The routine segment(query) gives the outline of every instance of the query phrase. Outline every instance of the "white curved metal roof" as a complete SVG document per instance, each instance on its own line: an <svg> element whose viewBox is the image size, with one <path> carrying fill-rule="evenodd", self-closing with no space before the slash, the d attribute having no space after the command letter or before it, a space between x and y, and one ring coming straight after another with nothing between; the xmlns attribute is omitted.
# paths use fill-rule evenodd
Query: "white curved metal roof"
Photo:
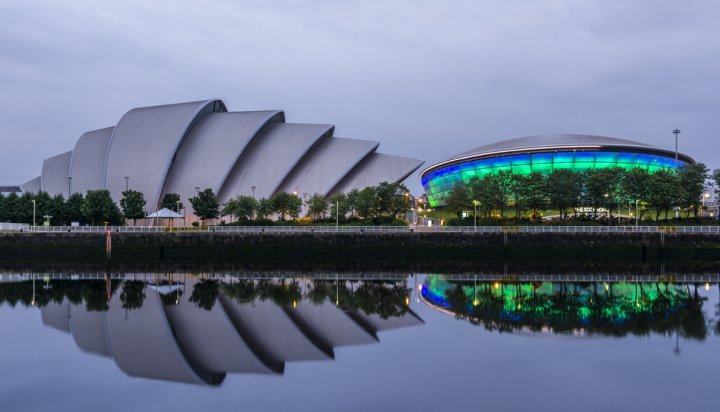
<svg viewBox="0 0 720 412"><path fill-rule="evenodd" d="M486 145L464 152L432 165L423 170L421 176L440 167L472 159L495 156L513 153L521 153L539 151L550 149L565 150L573 149L586 150L599 150L605 148L614 148L647 151L674 157L674 152L655 146L630 140L604 136L571 134L549 134L543 135L529 136L505 140ZM681 160L690 163L694 163L693 159L683 154L678 154Z"/></svg>
<svg viewBox="0 0 720 412"><path fill-rule="evenodd" d="M138 108L132 110L125 114L114 129L109 146L105 178L106 186L115 201L119 201L126 186L125 176L129 177L128 188L144 193L148 210L153 210L159 202L160 194L168 172L183 141L196 123L209 113L226 111L224 104L219 100L208 100L204 101Z"/></svg>
<svg viewBox="0 0 720 412"><path fill-rule="evenodd" d="M239 195L253 195L252 186L255 186L255 195L256 199L269 198L275 193L282 182L304 155L322 138L330 138L334 129L333 125L315 124L277 123L257 138L246 149L235 166L218 194L219 202L223 203L230 199Z"/></svg>
<svg viewBox="0 0 720 412"><path fill-rule="evenodd" d="M342 192L346 193L354 189L360 189L370 186L376 185L382 182L395 183L400 183L421 166L425 162L415 159L377 153L371 153L362 161L336 185L331 192L331 194Z"/></svg>
<svg viewBox="0 0 720 412"><path fill-rule="evenodd" d="M539 135L516 138L501 141L486 145L459 154L455 157L462 157L470 155L480 155L488 152L511 151L533 148L592 146L606 146L657 149L660 149L654 146L630 140L603 136L591 135L567 134L550 134L546 135Z"/></svg>
<svg viewBox="0 0 720 412"><path fill-rule="evenodd" d="M88 190L105 189L105 170L109 143L114 127L109 127L84 133L78 140L73 151L70 166L70 175L72 179L70 183L70 192L85 194Z"/></svg>
<svg viewBox="0 0 720 412"><path fill-rule="evenodd" d="M294 192L312 194L319 193L326 197L333 187L363 159L371 153L379 146L379 142L334 137L331 139L327 139L317 145L301 160L278 189L278 191L290 193Z"/></svg>
<svg viewBox="0 0 720 412"><path fill-rule="evenodd" d="M195 187L206 188L211 188L217 193L248 144L260 133L272 124L285 121L283 111L257 111L255 112L233 112L209 114L194 128L181 147L165 182L163 193L178 193L182 201L187 204L189 198L196 195Z"/></svg>
<svg viewBox="0 0 720 412"><path fill-rule="evenodd" d="M47 192L51 197L61 193L65 198L69 197L69 187L70 165L72 150L46 159L43 163L41 181L42 191Z"/></svg>
<svg viewBox="0 0 720 412"><path fill-rule="evenodd" d="M35 178L28 181L21 185L22 192L36 193L40 192L42 188L41 187L41 177L39 176Z"/></svg>

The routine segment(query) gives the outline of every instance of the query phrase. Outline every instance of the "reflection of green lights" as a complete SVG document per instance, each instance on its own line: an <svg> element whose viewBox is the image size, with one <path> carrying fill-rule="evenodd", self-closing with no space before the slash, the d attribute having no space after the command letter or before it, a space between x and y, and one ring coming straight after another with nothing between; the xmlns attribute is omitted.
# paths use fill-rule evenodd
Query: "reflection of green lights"
<svg viewBox="0 0 720 412"><path fill-rule="evenodd" d="M692 299L688 290L684 285L672 285L656 283L639 283L621 282L608 284L606 288L604 283L529 283L467 282L459 283L449 282L441 276L431 275L426 278L425 286L431 301L475 322L502 324L507 323L534 328L545 325L555 329L565 330L574 328L595 329L601 333L620 334L627 328L639 331L646 331L656 327L661 328L676 323L686 315Z"/></svg>
<svg viewBox="0 0 720 412"><path fill-rule="evenodd" d="M474 177L482 177L487 174L496 173L501 170L508 170L518 174L529 174L533 172L548 174L557 169L569 169L578 172L594 169L618 167L627 170L635 168L643 168L651 173L663 169L675 169L675 159L662 156L638 153L610 152L562 152L514 155L476 160L469 160L463 163L446 166L422 176L421 180L428 197L431 207L444 205L443 199L457 182L463 181L467 182ZM678 165L683 166L684 162L680 161Z"/></svg>

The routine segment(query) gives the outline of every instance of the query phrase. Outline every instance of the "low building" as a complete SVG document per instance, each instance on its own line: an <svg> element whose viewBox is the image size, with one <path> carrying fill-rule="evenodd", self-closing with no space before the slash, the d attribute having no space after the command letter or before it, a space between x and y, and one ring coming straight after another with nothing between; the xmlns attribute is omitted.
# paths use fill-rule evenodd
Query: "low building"
<svg viewBox="0 0 720 412"><path fill-rule="evenodd" d="M529 174L533 172L548 174L557 169L567 169L578 171L593 169L618 167L625 169L642 168L652 172L663 169L672 169L696 162L692 158L684 154L668 150L634 141L609 137L586 135L561 134L532 136L507 140L484 146L453 156L448 159L430 166L420 173L420 177L431 207L443 206L445 196L459 182L466 182L473 178L505 170L520 174Z"/></svg>

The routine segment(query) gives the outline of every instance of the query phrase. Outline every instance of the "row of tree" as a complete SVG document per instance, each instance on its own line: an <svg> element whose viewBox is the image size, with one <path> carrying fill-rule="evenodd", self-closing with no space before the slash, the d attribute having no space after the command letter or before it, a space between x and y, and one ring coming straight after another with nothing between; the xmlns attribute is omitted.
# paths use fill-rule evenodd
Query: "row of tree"
<svg viewBox="0 0 720 412"><path fill-rule="evenodd" d="M540 212L549 208L557 209L564 220L570 211L579 207L590 208L594 211L611 208L616 205L634 205L637 201L640 219L647 210L654 210L656 219L678 206L688 215L692 214L697 217L710 173L704 164L699 163L676 170L661 170L651 173L644 169L638 168L627 170L620 168L595 169L579 172L566 169L558 169L546 175L537 172L525 175L504 171L473 178L467 182L458 182L444 199L446 209L460 215L464 211L478 211L482 216L489 217L496 213L504 218L506 209L512 207L517 219L529 212L531 217L538 217ZM712 179L720 192L720 169L712 172Z"/></svg>
<svg viewBox="0 0 720 412"><path fill-rule="evenodd" d="M304 205L306 216L319 220L337 214L344 218L348 213L352 217L372 218L382 216L395 216L407 211L408 191L404 185L384 182L378 185L335 195L328 199L317 192L304 201L295 194L280 192L269 198L256 199L251 196L242 195L231 199L221 205L212 189L206 189L189 199L193 212L202 222L224 216L243 222L268 219L274 216L283 221L287 218L296 219L302 214ZM53 225L70 225L72 221L83 225L122 224L126 219L135 222L146 217L146 200L141 192L130 190L124 191L118 207L107 190L89 190L86 195L75 193L66 200L61 194L52 197L45 193L25 193L20 196L14 193L4 196L0 193L0 222L37 223L47 220ZM166 208L179 213L184 207L179 194L169 193L163 196L159 208Z"/></svg>

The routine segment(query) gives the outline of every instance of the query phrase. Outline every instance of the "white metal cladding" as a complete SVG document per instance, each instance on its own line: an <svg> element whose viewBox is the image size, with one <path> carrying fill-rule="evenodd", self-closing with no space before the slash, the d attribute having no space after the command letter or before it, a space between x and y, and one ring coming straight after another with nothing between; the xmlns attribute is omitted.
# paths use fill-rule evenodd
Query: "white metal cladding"
<svg viewBox="0 0 720 412"><path fill-rule="evenodd" d="M123 309L121 300L116 297L109 302L110 308L106 313L106 331L110 352L118 367L130 376L142 377L182 382L201 384L208 383L208 374L201 370L197 370L190 364L179 346L165 313L159 293L152 290L146 290L146 297L141 307L133 310Z"/></svg>
<svg viewBox="0 0 720 412"><path fill-rule="evenodd" d="M283 111L255 111L253 112L239 112L217 113L210 114L200 121L183 143L166 179L163 193L178 193L182 201L187 205L189 198L195 195L195 186L202 189L211 188L217 194L228 175L247 146L255 137L272 124L285 121Z"/></svg>
<svg viewBox="0 0 720 412"><path fill-rule="evenodd" d="M313 194L318 193L326 196L335 185L361 161L378 147L379 142L334 137L321 142L304 157L287 177L278 190L283 192L292 193L292 192Z"/></svg>
<svg viewBox="0 0 720 412"><path fill-rule="evenodd" d="M255 186L255 197L259 199L271 197L285 178L301 158L322 138L330 138L334 129L333 125L313 124L282 123L274 125L252 142L246 149L233 169L218 195L220 204L238 195L253 195L252 186Z"/></svg>
<svg viewBox="0 0 720 412"><path fill-rule="evenodd" d="M80 193L85 194L88 190L105 189L105 181L104 177L109 143L114 127L109 127L84 133L79 139L76 144L72 155L70 167L70 193Z"/></svg>
<svg viewBox="0 0 720 412"><path fill-rule="evenodd" d="M42 191L47 192L50 196L54 196L58 194L62 194L67 198L69 195L69 178L72 150L46 159L43 163L41 181Z"/></svg>
<svg viewBox="0 0 720 412"><path fill-rule="evenodd" d="M330 194L342 192L348 192L354 189L362 189L368 186L376 185L382 182L396 183L402 181L421 166L425 162L415 159L377 153L372 153L361 162L337 184Z"/></svg>
<svg viewBox="0 0 720 412"><path fill-rule="evenodd" d="M39 176L33 179L32 179L21 185L22 192L37 193L41 191L41 177Z"/></svg>
<svg viewBox="0 0 720 412"><path fill-rule="evenodd" d="M105 180L114 200L119 201L126 186L125 176L129 177L128 188L142 192L147 202L147 209L154 209L159 202L159 198L165 179L178 150L183 140L195 124L206 115L213 112L226 111L223 103L217 99L204 101L139 108L134 109L125 114L113 131L108 151Z"/></svg>

